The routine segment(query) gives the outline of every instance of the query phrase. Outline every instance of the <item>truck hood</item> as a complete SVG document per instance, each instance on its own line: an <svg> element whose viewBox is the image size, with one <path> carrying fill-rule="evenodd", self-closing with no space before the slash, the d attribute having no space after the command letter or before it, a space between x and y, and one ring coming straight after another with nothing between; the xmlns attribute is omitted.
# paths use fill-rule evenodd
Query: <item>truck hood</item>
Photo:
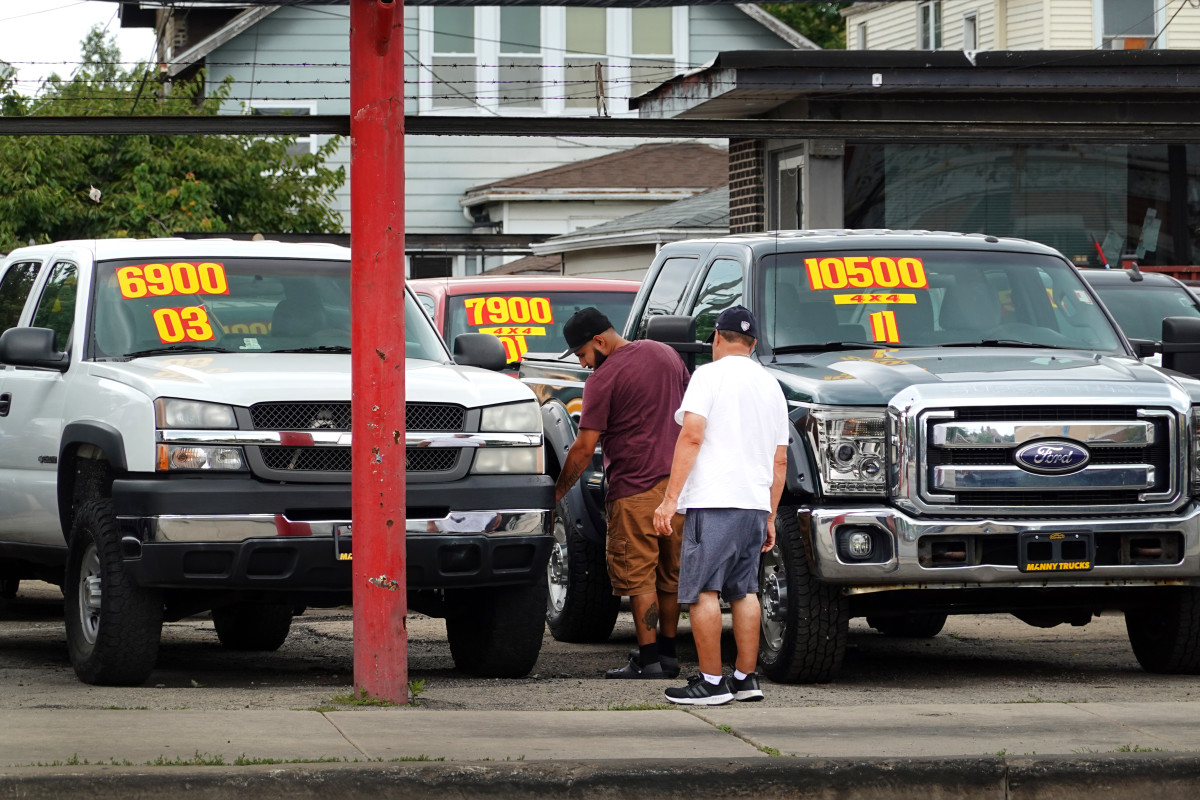
<svg viewBox="0 0 1200 800"><path fill-rule="evenodd" d="M1176 387L1192 397L1192 403L1200 403L1200 382L1176 373L1165 373L1130 357L1071 350L980 347L968 349L924 348L880 350L866 349L828 353L779 356L776 361L764 363L776 375L790 401L836 405L882 406L907 387L936 384L991 385L996 395L1017 383L1074 382L1086 396L1087 384L1096 384L1096 394L1111 394L1114 385L1128 383L1131 395L1141 385L1157 395Z"/></svg>
<svg viewBox="0 0 1200 800"><path fill-rule="evenodd" d="M86 366L94 376L124 384L151 398L163 396L248 406L263 401L349 401L351 396L350 372L351 356L342 354L231 353L148 357L126 362L92 362ZM532 391L510 377L480 369L408 358L405 365L406 399L412 402L459 404L468 408L533 399Z"/></svg>

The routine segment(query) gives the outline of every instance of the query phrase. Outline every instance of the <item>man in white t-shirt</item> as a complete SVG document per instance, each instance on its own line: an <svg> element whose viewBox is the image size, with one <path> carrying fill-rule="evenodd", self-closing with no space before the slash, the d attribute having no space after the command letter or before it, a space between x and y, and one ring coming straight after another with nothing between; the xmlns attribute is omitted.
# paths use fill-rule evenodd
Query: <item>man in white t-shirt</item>
<svg viewBox="0 0 1200 800"><path fill-rule="evenodd" d="M679 704L718 705L735 700L750 701L763 699L756 672L759 630L758 571L759 555L775 545L774 513L783 489L790 424L781 387L752 356L758 333L753 314L743 306L732 306L718 315L712 340L714 361L695 370L675 418L683 426L677 441L665 496L654 515L656 533L670 535L675 513L685 513L678 600L690 605L689 614L701 672L684 687L666 689L667 700ZM731 606L737 654L732 679L723 675L720 648L722 625L720 594Z"/></svg>

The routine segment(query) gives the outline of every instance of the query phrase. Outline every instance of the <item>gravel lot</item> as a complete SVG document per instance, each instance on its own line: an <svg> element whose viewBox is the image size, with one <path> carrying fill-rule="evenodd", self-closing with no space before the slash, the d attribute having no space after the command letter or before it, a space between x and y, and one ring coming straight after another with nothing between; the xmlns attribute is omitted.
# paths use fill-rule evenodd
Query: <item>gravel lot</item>
<svg viewBox="0 0 1200 800"><path fill-rule="evenodd" d="M1009 616L952 616L941 634L930 640L888 639L854 619L844 669L836 683L801 686L765 685L767 706L850 706L878 704L1129 701L1200 700L1200 676L1153 676L1141 671L1128 645L1121 615L1099 617L1086 627L1033 628ZM290 637L278 652L259 654L230 653L219 645L210 619L197 617L165 625L158 667L144 688L89 687L77 681L68 661L59 589L48 584L24 583L16 600L0 602L0 708L302 709L326 705L349 694L353 682L351 609L310 610L294 621ZM663 682L603 680L604 669L621 664L634 641L631 618L623 612L610 642L596 645L562 644L548 636L533 675L521 680L481 680L455 671L441 621L416 615L409 619L409 679L425 683L418 700L424 710L461 709L551 710L617 708L662 703ZM682 654L685 672L696 667L685 620Z"/></svg>

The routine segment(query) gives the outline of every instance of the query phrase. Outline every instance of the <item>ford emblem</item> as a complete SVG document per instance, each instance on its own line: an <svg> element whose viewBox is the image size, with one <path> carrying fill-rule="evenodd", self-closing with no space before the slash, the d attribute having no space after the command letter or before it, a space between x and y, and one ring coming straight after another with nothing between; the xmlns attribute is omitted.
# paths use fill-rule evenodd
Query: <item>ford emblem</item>
<svg viewBox="0 0 1200 800"><path fill-rule="evenodd" d="M1014 455L1015 463L1026 471L1044 474L1068 473L1081 469L1090 461L1090 454L1086 448L1073 442L1058 440L1043 440L1028 444L1018 449Z"/></svg>

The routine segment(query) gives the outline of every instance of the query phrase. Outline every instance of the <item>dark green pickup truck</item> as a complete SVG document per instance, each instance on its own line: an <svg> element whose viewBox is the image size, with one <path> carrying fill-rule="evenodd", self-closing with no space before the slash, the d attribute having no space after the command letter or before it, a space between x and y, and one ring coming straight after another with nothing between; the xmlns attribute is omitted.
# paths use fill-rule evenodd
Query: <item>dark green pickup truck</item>
<svg viewBox="0 0 1200 800"><path fill-rule="evenodd" d="M762 332L756 357L782 384L794 427L786 486L777 517L777 545L760 562L761 670L775 681L827 682L840 669L850 617L861 617L887 636L936 636L948 614L1005 612L1036 626L1083 625L1104 610L1123 610L1133 651L1145 670L1200 673L1200 382L1196 381L1200 320L1165 319L1162 370L1142 364L1095 294L1059 252L1029 241L947 233L839 230L782 232L667 244L651 265L624 330L625 337L665 340L693 366L710 357L704 341L721 309L738 302L754 310ZM562 639L601 640L609 636L617 610L603 570L602 473L598 464L559 508L558 543L549 568L551 630ZM576 396L587 371L564 361L525 360L520 377L540 395L550 468L560 464L577 430L558 397Z"/></svg>

